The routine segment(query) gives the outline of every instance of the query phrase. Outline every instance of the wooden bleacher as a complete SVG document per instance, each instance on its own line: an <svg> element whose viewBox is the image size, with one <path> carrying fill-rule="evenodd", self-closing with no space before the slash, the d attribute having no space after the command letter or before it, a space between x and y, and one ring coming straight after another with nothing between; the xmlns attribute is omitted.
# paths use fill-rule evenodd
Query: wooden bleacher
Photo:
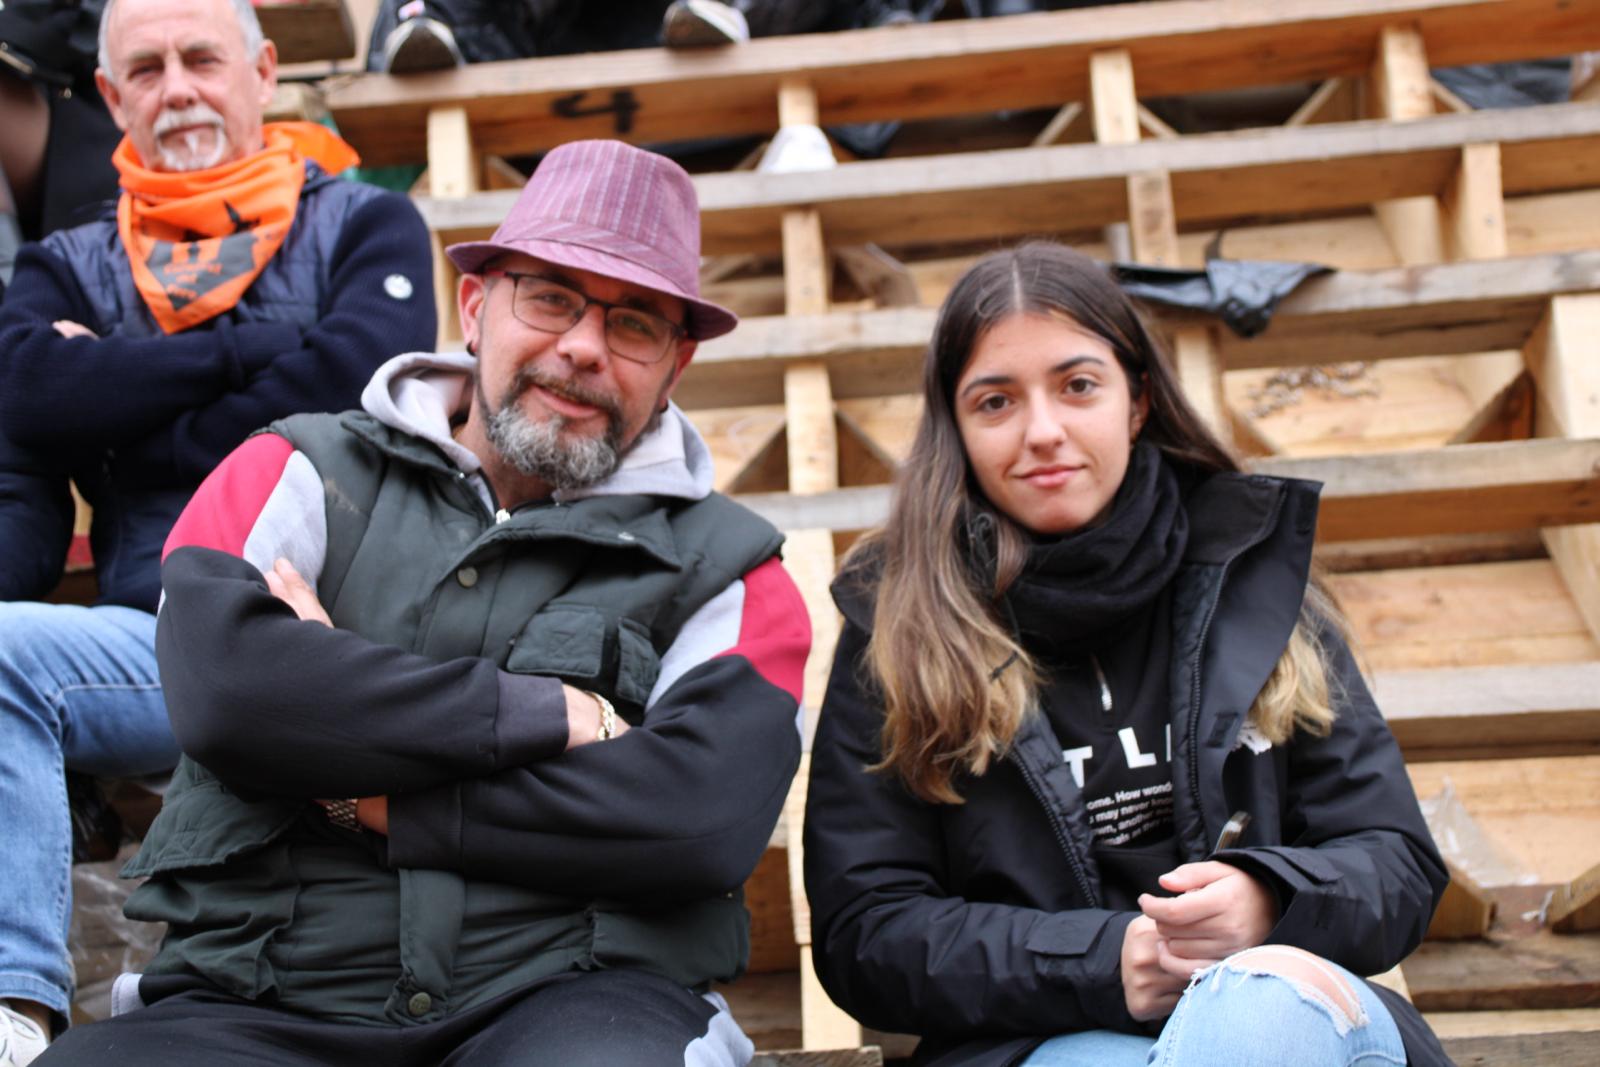
<svg viewBox="0 0 1600 1067"><path fill-rule="evenodd" d="M915 425L917 367L940 297L977 250L1029 234L1053 234L1101 257L1194 268L1214 239L1229 258L1308 260L1334 267L1282 301L1267 332L1247 341L1192 313L1160 312L1184 384L1205 415L1259 469L1326 481L1320 555L1349 615L1421 796L1450 786L1487 835L1539 884L1480 888L1463 873L1430 941L1401 968L1411 995L1463 1063L1590 1063L1600 1021L1600 647L1600 102L1474 113L1430 77L1429 67L1553 56L1600 48L1600 0L1154 0L1078 11L769 40L692 54L654 50L490 64L410 78L360 77L329 86L325 102L367 164L426 163L421 208L439 245L488 233L515 198L500 158L597 135L650 143L717 135L769 137L784 125L900 119L913 123L889 157L800 175L734 171L695 176L704 211L707 295L749 316L735 334L704 345L678 395L718 457L718 483L780 523L818 634L804 701L813 723L838 625L825 588L840 552L887 507L886 482ZM762 1048L858 1049L862 1031L826 1000L809 971L805 903L796 881L801 781L770 854L749 886L757 947L751 975L727 991ZM1293 113L1249 130L1185 135L1157 117L1151 99L1292 83L1316 83ZM885 305L834 267L842 250L871 242L899 259L916 302ZM1354 360L1351 395L1320 389L1292 372ZM439 260L443 343L458 343L452 272ZM967 115L1053 109L974 138ZM871 1034L891 1056L905 1053L905 1039Z"/></svg>

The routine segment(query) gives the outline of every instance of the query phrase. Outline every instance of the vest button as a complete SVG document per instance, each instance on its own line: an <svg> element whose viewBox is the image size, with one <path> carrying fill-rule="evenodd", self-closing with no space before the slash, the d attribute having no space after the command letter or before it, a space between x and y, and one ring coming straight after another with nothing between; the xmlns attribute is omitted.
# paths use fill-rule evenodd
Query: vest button
<svg viewBox="0 0 1600 1067"><path fill-rule="evenodd" d="M465 566L458 571L456 576L459 584L465 588L471 588L476 585L479 577L477 569L471 566Z"/></svg>
<svg viewBox="0 0 1600 1067"><path fill-rule="evenodd" d="M407 1011L414 1017L420 1017L428 1013L432 1006L431 996L425 992L418 992L411 996L407 1004Z"/></svg>

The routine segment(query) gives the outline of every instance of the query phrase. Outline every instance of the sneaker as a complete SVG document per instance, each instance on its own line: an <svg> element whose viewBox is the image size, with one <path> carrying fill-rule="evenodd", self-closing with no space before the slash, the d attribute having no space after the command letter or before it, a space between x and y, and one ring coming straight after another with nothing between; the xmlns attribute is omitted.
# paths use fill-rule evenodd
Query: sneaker
<svg viewBox="0 0 1600 1067"><path fill-rule="evenodd" d="M0 1002L0 1067L25 1067L44 1051L49 1042L46 1035L37 1024L11 1007L8 1003Z"/></svg>
<svg viewBox="0 0 1600 1067"><path fill-rule="evenodd" d="M673 0L663 16L662 39L665 46L674 48L732 44L747 42L750 38L747 20L743 13L727 4L711 0Z"/></svg>
<svg viewBox="0 0 1600 1067"><path fill-rule="evenodd" d="M384 42L382 70L392 74L417 73L445 69L463 65L463 58L450 27L444 23L430 17L413 17L402 22L389 33Z"/></svg>

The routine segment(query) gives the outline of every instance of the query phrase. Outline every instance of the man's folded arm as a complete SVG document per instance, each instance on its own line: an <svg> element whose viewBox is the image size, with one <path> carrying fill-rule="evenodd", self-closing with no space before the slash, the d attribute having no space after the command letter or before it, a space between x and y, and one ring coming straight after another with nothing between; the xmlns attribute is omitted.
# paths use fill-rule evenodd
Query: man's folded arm
<svg viewBox="0 0 1600 1067"><path fill-rule="evenodd" d="M228 784L280 795L308 798L380 795L433 787L555 755L565 747L569 730L559 681L503 675L488 659L462 658L439 662L341 630L302 620L269 592L259 570L246 560L212 549L188 546L172 549L163 565L164 602L157 625L157 654L173 732L183 751Z"/></svg>
<svg viewBox="0 0 1600 1067"><path fill-rule="evenodd" d="M13 280L0 307L0 419L15 442L32 448L81 447L86 440L114 446L150 435L185 411L206 404L245 383L248 368L298 340L297 328L281 323L234 324L220 319L212 328L148 337L66 337L53 324L62 319L93 329L93 314L67 263L43 245L32 244L19 251Z"/></svg>
<svg viewBox="0 0 1600 1067"><path fill-rule="evenodd" d="M798 715L802 670L812 637L803 601L779 561L771 560L753 570L705 613L727 615L727 598L740 601L732 639L682 665L678 645L707 642L693 619L663 661L673 676L646 711L643 723L615 740L582 746L562 756L435 789L392 796L389 803L389 861L393 866L438 867L552 891L615 897L686 898L733 890L746 879L766 847L800 758Z"/></svg>
<svg viewBox="0 0 1600 1067"><path fill-rule="evenodd" d="M353 406L376 367L391 355L432 346L437 323L430 290L431 266L425 226L408 200L386 193L357 208L344 225L330 264L329 296L315 324L305 330L286 322L235 322L225 315L194 329L146 338L66 338L54 329L56 319L83 322L91 314L68 265L42 246L31 246L19 255L16 276L0 311L0 417L15 440L31 447L81 445L85 438L127 450L128 458L191 478L205 474L250 432L295 411L338 410ZM405 277L411 293L397 300L385 285L391 274Z"/></svg>
<svg viewBox="0 0 1600 1067"><path fill-rule="evenodd" d="M290 327L277 346L249 365L243 383L181 413L149 437L130 446L141 463L172 470L179 478L198 479L215 466L250 433L292 413L307 411L338 411L357 406L362 391L380 365L396 354L433 348L436 335L436 312L431 290L432 261L426 225L407 197L384 192L351 214L334 249L328 297L314 325L302 332Z"/></svg>

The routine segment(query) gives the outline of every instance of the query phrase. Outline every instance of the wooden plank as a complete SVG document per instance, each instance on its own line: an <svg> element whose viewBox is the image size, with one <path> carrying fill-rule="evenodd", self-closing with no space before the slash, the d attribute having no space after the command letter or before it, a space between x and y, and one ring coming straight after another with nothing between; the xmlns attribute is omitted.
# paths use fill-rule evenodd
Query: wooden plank
<svg viewBox="0 0 1600 1067"><path fill-rule="evenodd" d="M794 971L799 965L799 951L793 935L794 928L790 890L788 852L785 845L768 847L744 887L744 901L750 916L749 932L750 955L746 973L757 974Z"/></svg>
<svg viewBox="0 0 1600 1067"><path fill-rule="evenodd" d="M1501 852L1513 869L1530 874L1541 884L1561 884L1578 877L1599 858L1593 829L1600 817L1600 757L1589 755L1408 764L1407 772L1418 795L1425 803L1448 787L1494 848ZM1504 909L1512 919L1529 905L1523 904Z"/></svg>
<svg viewBox="0 0 1600 1067"><path fill-rule="evenodd" d="M1228 370L1303 365L1357 352L1371 359L1521 347L1537 326L1550 295L1600 289L1600 250L1549 256L1328 275L1309 280L1281 303L1269 330L1250 341L1223 334L1216 337ZM674 398L688 408L779 402L783 367L788 361L827 359L835 395L842 398L899 394L917 379L935 316L934 309L897 308L863 312L844 312L804 319L759 317L743 320L739 331L704 344ZM1198 320L1172 314L1165 321L1173 328Z"/></svg>
<svg viewBox="0 0 1600 1067"><path fill-rule="evenodd" d="M1596 1039L1592 1033L1562 1033L1558 1032L1480 1036L1442 1039L1444 1050L1459 1067L1497 1067L1515 1064L1537 1064L1541 1067L1592 1067L1595 1055Z"/></svg>
<svg viewBox="0 0 1600 1067"><path fill-rule="evenodd" d="M1365 207L1379 199L1439 192L1455 171L1463 144L1499 141L1504 165L1503 188L1511 194L1600 186L1600 117L1591 105L1561 105L1441 116L1409 123L1365 122L1291 129L1248 130L1122 145L1074 145L969 153L956 160L888 159L845 164L826 172L706 174L697 178L706 254L778 251L781 216L788 209L817 206L830 240L837 244L895 243L914 233L919 241L982 239L1036 232L1053 233L1096 228L1125 217L1126 175L1163 170L1170 172L1176 217L1188 223ZM481 235L503 218L515 196L508 192L475 197L461 204L423 200L418 204L429 224L456 239ZM472 127L483 149L482 129Z"/></svg>
<svg viewBox="0 0 1600 1067"><path fill-rule="evenodd" d="M356 39L350 15L343 0L294 0L290 2L266 1L253 4L264 36L275 43L280 64L284 64L352 58L356 53Z"/></svg>
<svg viewBox="0 0 1600 1067"><path fill-rule="evenodd" d="M1548 912L1549 922L1554 930L1565 933L1600 930L1600 863L1563 885L1558 886L1551 900Z"/></svg>
<svg viewBox="0 0 1600 1067"><path fill-rule="evenodd" d="M1551 301L1549 311L1523 351L1539 391L1535 420L1538 433L1549 436L1584 436L1600 430L1600 331L1600 294L1558 297ZM1548 550L1584 616L1591 632L1600 639L1600 526L1594 525L1544 532Z"/></svg>
<svg viewBox="0 0 1600 1067"><path fill-rule="evenodd" d="M1233 441L1233 422L1223 390L1223 363L1214 327L1197 326L1179 329L1174 334L1171 348L1173 366L1186 397L1209 429L1225 444Z"/></svg>
<svg viewBox="0 0 1600 1067"><path fill-rule="evenodd" d="M1590 754L1600 753L1600 662L1380 671L1373 676L1372 691L1408 761Z"/></svg>
<svg viewBox="0 0 1600 1067"><path fill-rule="evenodd" d="M851 1049L815 1050L787 1050L759 1053L750 1061L750 1067L883 1067L884 1061L882 1050L875 1046Z"/></svg>
<svg viewBox="0 0 1600 1067"><path fill-rule="evenodd" d="M1446 1041L1467 1038L1564 1033L1575 1034L1600 1033L1600 1008L1540 1011L1461 1012L1435 1013L1425 1017L1437 1036Z"/></svg>
<svg viewBox="0 0 1600 1067"><path fill-rule="evenodd" d="M430 196L440 198L460 198L478 192L481 167L466 109L459 107L441 107L430 112L428 118L428 167ZM513 203L519 191L506 190Z"/></svg>
<svg viewBox="0 0 1600 1067"><path fill-rule="evenodd" d="M1569 663L1600 659L1600 644L1588 633L1578 609L1551 562L1543 559L1331 575L1330 583L1355 632L1367 669L1374 671L1522 664Z"/></svg>
<svg viewBox="0 0 1600 1067"><path fill-rule="evenodd" d="M1103 144L1126 144L1138 142L1141 138L1131 56L1126 49L1108 49L1095 52L1089 56L1089 85L1092 124L1095 140Z"/></svg>
<svg viewBox="0 0 1600 1067"><path fill-rule="evenodd" d="M781 81L799 75L816 85L821 115L828 124L1058 106L1061 101L1087 98L1088 57L1096 51L1126 48L1146 96L1160 96L1364 74L1372 60L1374 39L1383 26L1409 21L1427 38L1430 60L1440 66L1561 55L1600 46L1600 4L1593 0L1278 0L1271 4L1241 4L1225 0L1174 0L1160 5L1128 4L1000 19L951 22L752 41L736 49L675 52L657 49L482 64L416 77L364 76L334 90L329 101L345 137L374 165L421 160L425 112L434 105L467 106L486 152L523 155L576 138L621 136L641 143L770 132L776 127L775 98Z"/></svg>
<svg viewBox="0 0 1600 1067"><path fill-rule="evenodd" d="M1389 25L1380 32L1372 70L1369 74L1367 99L1371 116L1400 123L1434 115L1429 68L1420 28L1413 25ZM1441 263L1446 257L1438 203L1433 197L1410 197L1380 202L1373 208L1402 265Z"/></svg>
<svg viewBox="0 0 1600 1067"><path fill-rule="evenodd" d="M1426 942L1402 965L1415 1005L1424 1012L1528 1009L1568 1009L1600 1006L1600 934L1559 935L1548 932L1522 937L1493 936L1480 941Z"/></svg>
<svg viewBox="0 0 1600 1067"><path fill-rule="evenodd" d="M1455 940L1481 937L1488 932L1495 913L1495 904L1472 879L1446 859L1450 880L1427 929L1426 936L1429 940Z"/></svg>
<svg viewBox="0 0 1600 1067"><path fill-rule="evenodd" d="M1329 541L1571 525L1600 519L1600 440L1498 442L1455 446L1419 452L1402 452L1343 457L1264 457L1250 461L1250 470L1324 482L1318 528L1319 540Z"/></svg>
<svg viewBox="0 0 1600 1067"><path fill-rule="evenodd" d="M1317 458L1263 457L1249 461L1250 470L1324 482L1318 537L1325 541L1514 529L1593 521L1600 513L1600 440L1507 442L1456 446L1422 452ZM863 529L879 524L888 512L887 486L834 490L811 489L812 497L746 496L741 499L784 529Z"/></svg>
<svg viewBox="0 0 1600 1067"><path fill-rule="evenodd" d="M1547 555L1537 531L1523 530L1480 534L1440 535L1418 538L1359 540L1317 546L1316 562L1326 573L1339 573L1541 559Z"/></svg>
<svg viewBox="0 0 1600 1067"><path fill-rule="evenodd" d="M1499 146L1495 144L1474 144L1463 147L1461 161L1444 193L1440 206L1447 224L1448 250L1451 258L1458 260L1504 259L1508 250Z"/></svg>

